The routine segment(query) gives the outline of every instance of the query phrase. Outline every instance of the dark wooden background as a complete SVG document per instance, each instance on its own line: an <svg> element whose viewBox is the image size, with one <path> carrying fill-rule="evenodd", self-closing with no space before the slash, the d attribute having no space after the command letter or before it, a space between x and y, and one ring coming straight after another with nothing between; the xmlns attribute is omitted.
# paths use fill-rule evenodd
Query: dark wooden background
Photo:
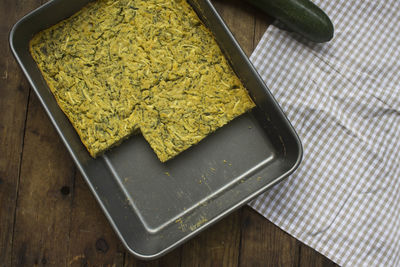
<svg viewBox="0 0 400 267"><path fill-rule="evenodd" d="M248 207L242 208L182 246L158 260L145 262L136 259L128 253L117 238L52 126L37 98L33 93L11 54L8 43L8 34L13 24L25 14L42 4L46 0L0 0L0 266L40 266L44 265L63 266L236 266L336 266L331 261L290 236ZM271 20L242 1L214 0L215 5L247 54L250 55Z"/></svg>

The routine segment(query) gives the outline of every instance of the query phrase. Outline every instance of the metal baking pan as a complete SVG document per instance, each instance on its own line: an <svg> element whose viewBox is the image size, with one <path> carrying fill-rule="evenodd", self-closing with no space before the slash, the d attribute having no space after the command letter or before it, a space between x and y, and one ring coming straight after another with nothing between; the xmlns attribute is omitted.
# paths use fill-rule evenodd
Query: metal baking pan
<svg viewBox="0 0 400 267"><path fill-rule="evenodd" d="M28 50L28 43L35 33L54 24L76 12L90 0L52 0L24 17L15 24L10 34L10 45L15 57L76 164L118 236L129 251L136 256L143 259L152 259L160 256L176 247L266 190L283 179L295 170L301 161L302 149L298 136L266 86L212 5L209 0L193 0L189 1L200 17L213 32L219 44L235 71L249 91L257 106L252 112L239 117L206 138L198 144L165 163L160 162L142 136L133 136L115 148L96 159L91 158L64 113L61 111Z"/></svg>

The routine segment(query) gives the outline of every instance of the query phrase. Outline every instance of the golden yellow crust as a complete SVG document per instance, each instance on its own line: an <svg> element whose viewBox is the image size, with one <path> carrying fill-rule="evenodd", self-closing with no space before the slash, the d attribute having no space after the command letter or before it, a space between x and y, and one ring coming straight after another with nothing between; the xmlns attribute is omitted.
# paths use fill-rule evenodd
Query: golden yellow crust
<svg viewBox="0 0 400 267"><path fill-rule="evenodd" d="M190 6L183 0L99 0L88 5L76 14L52 27L37 34L31 41L30 50L58 103L77 131L82 141L93 157L116 144L134 132L140 130L162 162L175 156L239 115L255 106L242 85L223 56L212 35L201 22Z"/></svg>

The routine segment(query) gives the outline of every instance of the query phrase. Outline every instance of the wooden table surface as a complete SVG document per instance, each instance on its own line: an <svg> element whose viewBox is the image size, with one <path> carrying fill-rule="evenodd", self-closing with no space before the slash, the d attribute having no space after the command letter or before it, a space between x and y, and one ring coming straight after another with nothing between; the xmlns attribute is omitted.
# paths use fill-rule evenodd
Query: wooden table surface
<svg viewBox="0 0 400 267"><path fill-rule="evenodd" d="M145 262L134 258L126 251L113 231L74 164L56 132L11 54L8 43L8 34L13 24L24 15L45 2L45 0L0 0L0 250L0 266L32 266L36 265L69 266L209 266L336 266L331 261L290 236L248 207L240 209L180 247L158 260ZM216 7L248 55L252 52L271 20L242 1L214 0Z"/></svg>

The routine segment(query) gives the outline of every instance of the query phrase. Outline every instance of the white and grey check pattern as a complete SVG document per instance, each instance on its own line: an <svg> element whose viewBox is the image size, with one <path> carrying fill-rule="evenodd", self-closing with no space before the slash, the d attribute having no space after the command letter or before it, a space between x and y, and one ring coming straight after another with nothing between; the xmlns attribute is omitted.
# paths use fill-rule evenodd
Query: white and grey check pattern
<svg viewBox="0 0 400 267"><path fill-rule="evenodd" d="M335 37L331 42L323 44L313 44L273 26L269 27L250 58L296 129L303 143L304 155L302 164L293 175L253 201L250 205L274 223L301 241L343 266L400 266L400 0L333 0L314 0L329 15L335 26Z"/></svg>

